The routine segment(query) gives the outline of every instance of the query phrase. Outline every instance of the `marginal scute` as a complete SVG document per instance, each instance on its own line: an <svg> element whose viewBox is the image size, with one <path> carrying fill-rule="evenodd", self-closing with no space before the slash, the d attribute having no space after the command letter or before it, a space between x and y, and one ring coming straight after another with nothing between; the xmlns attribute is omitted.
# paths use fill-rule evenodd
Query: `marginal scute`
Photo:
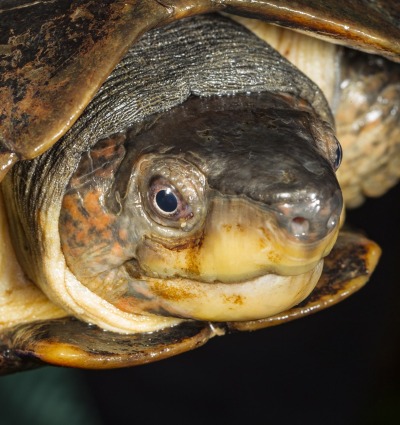
<svg viewBox="0 0 400 425"><path fill-rule="evenodd" d="M134 1L124 2L105 0L93 2L86 0L58 0L49 2L41 1L30 2L19 0L12 5L0 7L2 26L0 37L0 45L5 46L0 52L0 120L0 145L16 152L21 158L32 158L44 152L62 136L75 121L131 44L144 32L162 21L171 14L168 9L155 1Z"/></svg>
<svg viewBox="0 0 400 425"><path fill-rule="evenodd" d="M0 347L0 375L39 366L44 364L91 369L107 369L133 366L152 362L167 358L198 347L202 345L215 335L215 331L208 323L194 322L186 322L176 327L157 332L129 335L107 332L97 327L79 321L71 317L61 319L36 322L11 328L1 336L4 342Z"/></svg>

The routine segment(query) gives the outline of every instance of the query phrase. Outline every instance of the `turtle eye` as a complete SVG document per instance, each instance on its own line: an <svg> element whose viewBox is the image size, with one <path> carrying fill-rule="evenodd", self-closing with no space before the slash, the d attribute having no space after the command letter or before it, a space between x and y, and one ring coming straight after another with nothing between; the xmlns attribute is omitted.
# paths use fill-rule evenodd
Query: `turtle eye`
<svg viewBox="0 0 400 425"><path fill-rule="evenodd" d="M166 189L162 189L157 192L155 196L154 203L157 208L163 213L169 214L173 214L177 209L179 204L179 199L170 187Z"/></svg>
<svg viewBox="0 0 400 425"><path fill-rule="evenodd" d="M189 204L185 200L181 193L166 179L162 177L157 177L151 181L148 194L149 203L157 222L157 218L161 219L163 224L169 224L164 222L165 219L174 222L184 222L193 216L192 210Z"/></svg>
<svg viewBox="0 0 400 425"><path fill-rule="evenodd" d="M342 161L342 148L338 140L337 142L337 147L336 147L334 163L333 164L335 172L339 167Z"/></svg>

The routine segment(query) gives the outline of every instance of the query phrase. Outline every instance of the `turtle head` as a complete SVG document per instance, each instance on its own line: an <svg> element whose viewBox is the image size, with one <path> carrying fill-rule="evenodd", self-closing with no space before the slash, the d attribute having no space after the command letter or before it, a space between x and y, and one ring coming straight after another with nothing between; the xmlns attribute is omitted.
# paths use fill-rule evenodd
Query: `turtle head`
<svg viewBox="0 0 400 425"><path fill-rule="evenodd" d="M333 135L306 104L292 97L267 93L202 98L194 97L164 113L153 115L139 125L101 141L82 159L67 189L60 217L60 231L62 247L68 266L84 285L125 312L148 313L214 321L255 319L269 316L297 304L309 294L316 284L322 269L322 258L329 253L337 237L342 209L342 195L335 175L340 147Z"/></svg>
<svg viewBox="0 0 400 425"><path fill-rule="evenodd" d="M148 33L126 54L72 127L53 148L31 161L18 163L6 177L4 185L14 243L23 269L53 302L80 319L117 332L150 332L174 325L182 318L218 321L248 320L268 317L296 305L312 291L322 270L322 261L333 245L338 232L342 201L334 173L339 161L340 149L332 130L332 114L324 96L316 85L270 47L237 24L217 16L202 16Z"/></svg>

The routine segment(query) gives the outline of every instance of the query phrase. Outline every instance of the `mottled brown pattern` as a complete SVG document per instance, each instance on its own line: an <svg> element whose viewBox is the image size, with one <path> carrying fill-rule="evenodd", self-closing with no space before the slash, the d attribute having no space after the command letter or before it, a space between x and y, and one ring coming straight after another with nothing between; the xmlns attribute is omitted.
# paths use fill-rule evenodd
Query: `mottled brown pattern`
<svg viewBox="0 0 400 425"><path fill-rule="evenodd" d="M21 158L32 158L49 148L73 124L96 91L130 46L141 34L149 29L187 16L214 11L226 11L243 15L264 18L278 24L308 31L325 38L363 50L384 55L393 60L399 60L400 51L399 4L396 0L364 0L359 2L312 0L297 1L295 9L290 0L276 2L266 1L248 2L240 0L223 0L216 2L209 0L175 1L133 0L122 2L115 0L54 0L37 2L22 0L11 2L4 0L0 3L2 30L0 37L0 143L4 151L16 152Z"/></svg>
<svg viewBox="0 0 400 425"><path fill-rule="evenodd" d="M26 1L21 0L14 2L0 2L0 17L2 24L2 30L0 34L0 124L1 128L0 139L1 145L16 152L23 158L31 158L41 153L53 144L73 123L127 49L140 34L161 21L169 14L166 8L153 1L79 0Z"/></svg>
<svg viewBox="0 0 400 425"><path fill-rule="evenodd" d="M116 216L109 213L104 202L104 194L112 183L114 175L125 154L123 143L126 138L122 135L116 135L111 138L100 141L94 148L83 155L78 168L68 185L63 201L60 216L60 235L63 253L68 261L68 266L73 270L82 270L88 276L94 276L108 268L110 262L113 267L113 258L119 260L124 257L124 247L127 243L128 237L126 229L116 227Z"/></svg>

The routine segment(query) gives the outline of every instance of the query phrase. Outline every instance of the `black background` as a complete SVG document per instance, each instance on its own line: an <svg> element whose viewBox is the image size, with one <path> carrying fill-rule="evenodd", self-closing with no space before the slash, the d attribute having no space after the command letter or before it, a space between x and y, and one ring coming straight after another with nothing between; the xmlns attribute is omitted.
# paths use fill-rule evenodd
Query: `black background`
<svg viewBox="0 0 400 425"><path fill-rule="evenodd" d="M88 384L98 410L106 424L138 423L143 424L170 424L183 423L191 425L225 423L335 425L380 424L400 424L400 312L400 288L398 276L400 265L400 188L398 187L382 198L368 201L364 206L349 213L347 220L354 226L364 229L368 236L378 242L384 248L381 261L371 281L360 292L338 305L312 316L285 325L249 333L240 333L213 339L201 348L160 362L128 369L108 371L80 371L81 378Z"/></svg>

